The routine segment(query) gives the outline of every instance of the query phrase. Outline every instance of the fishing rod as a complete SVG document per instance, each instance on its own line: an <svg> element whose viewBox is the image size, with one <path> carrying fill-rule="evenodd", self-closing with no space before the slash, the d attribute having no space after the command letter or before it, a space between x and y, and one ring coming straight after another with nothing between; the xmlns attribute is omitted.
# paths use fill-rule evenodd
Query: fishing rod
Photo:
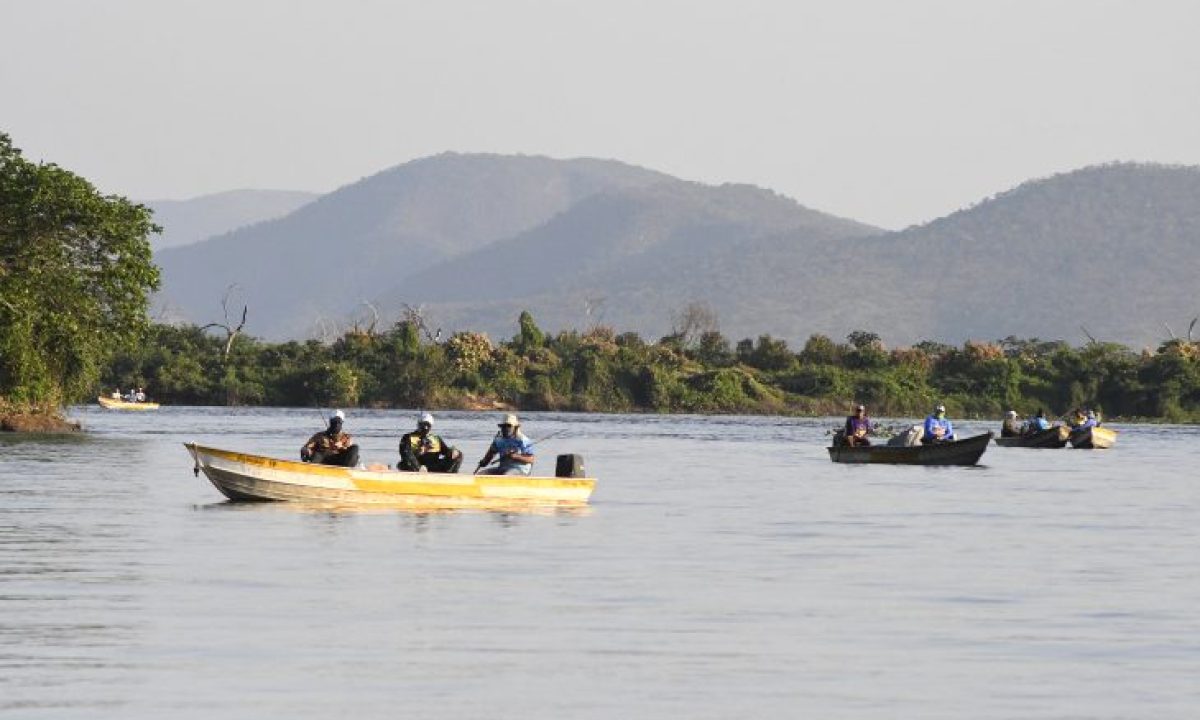
<svg viewBox="0 0 1200 720"><path fill-rule="evenodd" d="M540 446L549 440L559 437L569 432L570 428L564 428L547 435L533 442L534 446ZM498 457L486 466L481 464L476 466L476 473L483 468L499 463L502 458Z"/></svg>

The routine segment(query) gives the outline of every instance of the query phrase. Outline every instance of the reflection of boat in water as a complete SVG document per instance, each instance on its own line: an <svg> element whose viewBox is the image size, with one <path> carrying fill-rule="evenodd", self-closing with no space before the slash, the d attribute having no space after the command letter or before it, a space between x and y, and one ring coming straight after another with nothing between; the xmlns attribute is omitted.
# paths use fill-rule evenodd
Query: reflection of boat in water
<svg viewBox="0 0 1200 720"><path fill-rule="evenodd" d="M1117 432L1104 427L1096 426L1070 433L1069 440L1072 446L1079 449L1105 449L1110 448L1115 444Z"/></svg>
<svg viewBox="0 0 1200 720"><path fill-rule="evenodd" d="M832 461L842 463L866 463L926 465L975 465L985 451L994 434L990 432L956 441L909 446L858 446L852 447L835 445L827 448Z"/></svg>
<svg viewBox="0 0 1200 720"><path fill-rule="evenodd" d="M292 501L338 505L384 505L404 507L443 509L467 508L500 509L554 506L578 506L586 504L594 488L595 480L591 478L543 477L450 474L356 469L298 462L205 447L186 442L186 447L194 458L197 475L201 470L219 491L232 500L257 501Z"/></svg>
<svg viewBox="0 0 1200 720"><path fill-rule="evenodd" d="M1046 448L1062 448L1066 446L1070 433L1070 427L1061 425L1028 435L1024 435L1013 437L999 437L995 439L996 444L1003 447Z"/></svg>
<svg viewBox="0 0 1200 720"><path fill-rule="evenodd" d="M160 407L158 403L148 402L130 402L109 397L99 396L97 399L99 404L106 409L140 411L156 410Z"/></svg>

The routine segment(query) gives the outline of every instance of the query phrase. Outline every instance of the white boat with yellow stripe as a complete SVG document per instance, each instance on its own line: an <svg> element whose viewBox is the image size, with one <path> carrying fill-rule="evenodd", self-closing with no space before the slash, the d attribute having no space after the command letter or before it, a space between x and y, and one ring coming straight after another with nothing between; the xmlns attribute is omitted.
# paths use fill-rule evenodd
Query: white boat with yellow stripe
<svg viewBox="0 0 1200 720"><path fill-rule="evenodd" d="M114 410L145 411L157 410L161 406L157 403L151 402L132 402L120 399L102 396L98 396L97 400L99 405L106 409Z"/></svg>
<svg viewBox="0 0 1200 720"><path fill-rule="evenodd" d="M388 470L385 466L365 470L279 459L185 443L195 462L195 474L202 472L222 494L234 501L286 501L336 505L364 505L446 509L569 506L585 506L594 490L595 478L447 474Z"/></svg>

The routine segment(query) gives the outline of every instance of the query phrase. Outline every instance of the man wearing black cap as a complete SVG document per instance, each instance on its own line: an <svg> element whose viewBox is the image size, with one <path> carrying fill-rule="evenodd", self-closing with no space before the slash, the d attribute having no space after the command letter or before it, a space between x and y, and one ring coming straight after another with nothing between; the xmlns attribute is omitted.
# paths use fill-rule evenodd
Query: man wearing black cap
<svg viewBox="0 0 1200 720"><path fill-rule="evenodd" d="M873 431L871 423L865 412L865 406L860 404L856 406L854 415L847 417L844 432L845 441L847 446L871 446L867 435Z"/></svg>

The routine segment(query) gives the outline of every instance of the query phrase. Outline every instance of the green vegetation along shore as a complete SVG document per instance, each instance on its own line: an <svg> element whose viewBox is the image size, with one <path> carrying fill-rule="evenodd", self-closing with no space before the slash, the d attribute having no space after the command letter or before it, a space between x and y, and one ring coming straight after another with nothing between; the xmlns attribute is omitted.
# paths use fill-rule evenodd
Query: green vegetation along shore
<svg viewBox="0 0 1200 720"><path fill-rule="evenodd" d="M527 312L521 315L514 338L496 343L483 334L463 332L436 343L416 321L401 321L385 332L348 332L330 345L312 341L273 344L242 336L232 343L194 326L155 325L137 351L119 353L103 374L102 390L144 386L154 399L168 404L441 408L510 408L601 412L842 414L852 402L866 402L874 415L920 416L936 402L944 402L961 417L999 417L1007 409L1063 414L1080 405L1095 408L1107 417L1140 418L1177 422L1200 422L1200 343L1172 339L1153 351L1135 352L1121 345L1094 342L1078 348L1065 343L1009 338L995 342L968 342L959 348L927 341L908 348L886 349L874 332L852 331L844 343L814 334L797 353L783 341L766 335L732 344L718 332L676 333L653 342L605 327L547 335Z"/></svg>

